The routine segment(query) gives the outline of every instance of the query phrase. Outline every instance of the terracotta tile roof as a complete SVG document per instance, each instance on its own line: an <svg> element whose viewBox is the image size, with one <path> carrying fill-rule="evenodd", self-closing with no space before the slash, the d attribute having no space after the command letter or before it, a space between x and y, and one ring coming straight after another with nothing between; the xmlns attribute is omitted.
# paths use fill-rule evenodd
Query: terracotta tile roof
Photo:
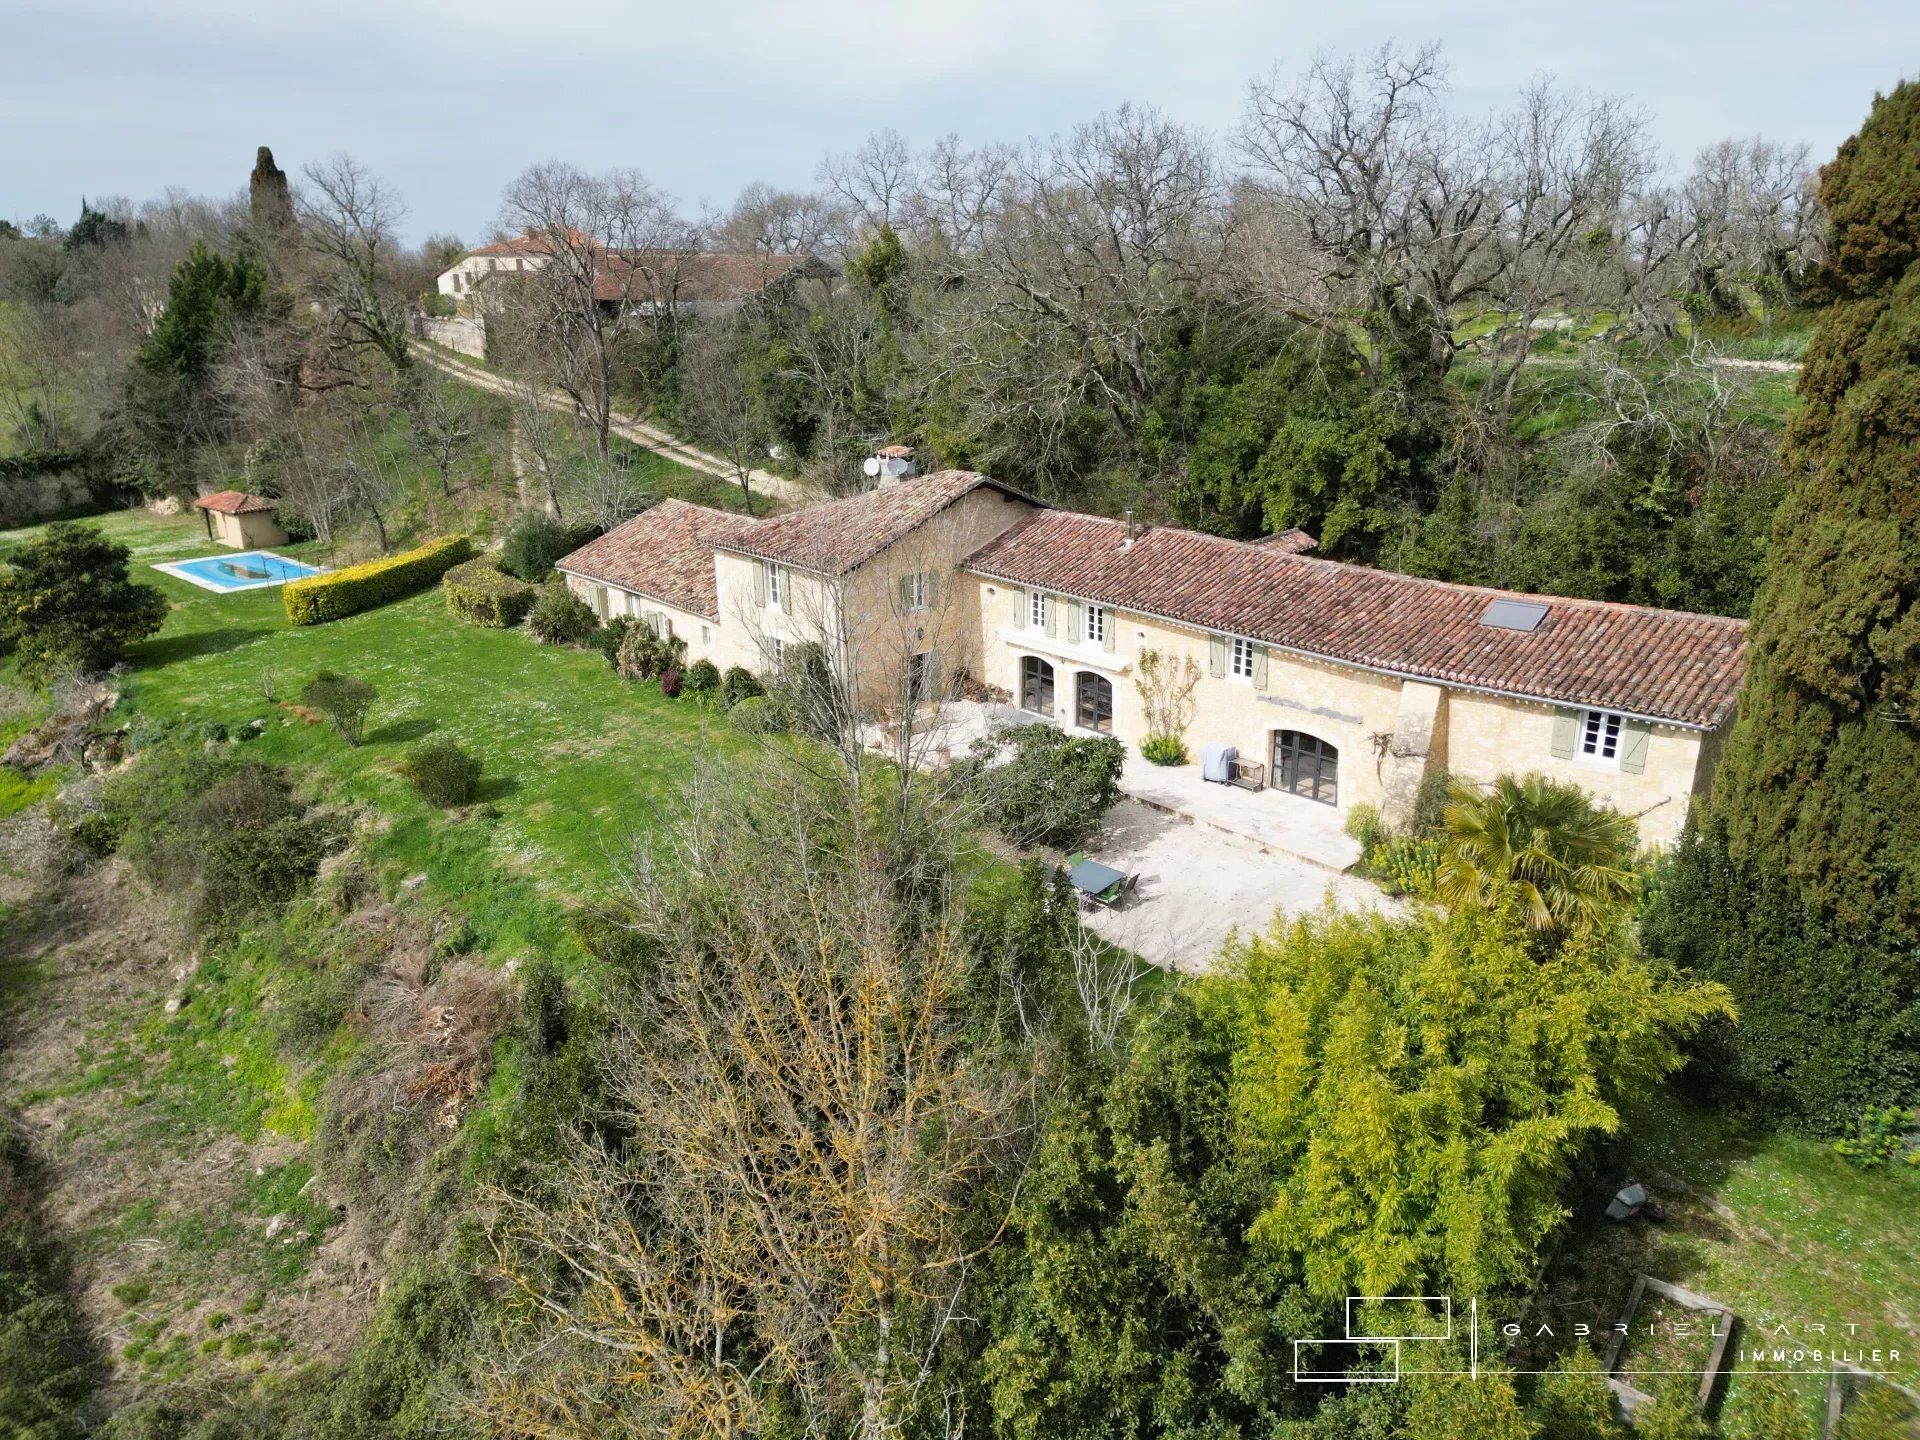
<svg viewBox="0 0 1920 1440"><path fill-rule="evenodd" d="M644 250L601 256L594 282L595 298L606 303L639 302L669 298L683 304L736 302L791 278L820 278L837 274L833 267L809 254ZM550 253L551 246L545 239L523 237L486 246L470 252L470 257L508 257ZM508 269L484 272L476 282L492 283L497 279L523 277L528 272Z"/></svg>
<svg viewBox="0 0 1920 1440"><path fill-rule="evenodd" d="M550 245L546 239L527 235L522 235L491 243L468 252L468 257L501 257L548 253Z"/></svg>
<svg viewBox="0 0 1920 1440"><path fill-rule="evenodd" d="M738 539L761 523L748 517L669 498L562 558L556 565L562 571L627 589L692 613L719 618L713 553L716 543Z"/></svg>
<svg viewBox="0 0 1920 1440"><path fill-rule="evenodd" d="M220 514L233 515L272 512L275 507L274 502L262 497L239 491L227 490L200 497L194 501L195 508Z"/></svg>
<svg viewBox="0 0 1920 1440"><path fill-rule="evenodd" d="M945 470L905 480L759 522L740 539L727 541L722 547L745 554L830 575L841 575L853 570L977 488L988 486L1021 500L1031 498L974 471Z"/></svg>
<svg viewBox="0 0 1920 1440"><path fill-rule="evenodd" d="M907 459L914 457L915 451L913 447L902 444L889 444L878 449L875 454L882 458L894 458Z"/></svg>
<svg viewBox="0 0 1920 1440"><path fill-rule="evenodd" d="M1249 543L1258 548L1290 554L1304 554L1317 548L1317 538L1297 526Z"/></svg>
<svg viewBox="0 0 1920 1440"><path fill-rule="evenodd" d="M1701 726L1714 726L1730 713L1743 671L1746 627L1740 620L1592 601L1534 596L1422 579L1174 529L1149 527L1126 548L1122 523L1094 516L1044 510L971 555L965 567L986 577L1044 588L1214 631L1248 636L1276 647L1397 675ZM1490 600L1523 599L1546 606L1546 616L1532 633L1479 624Z"/></svg>

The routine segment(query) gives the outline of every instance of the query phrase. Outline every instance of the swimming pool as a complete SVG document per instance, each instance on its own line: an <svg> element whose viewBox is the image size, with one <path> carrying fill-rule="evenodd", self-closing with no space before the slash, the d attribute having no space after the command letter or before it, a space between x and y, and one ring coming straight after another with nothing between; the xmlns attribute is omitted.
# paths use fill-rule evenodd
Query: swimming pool
<svg viewBox="0 0 1920 1440"><path fill-rule="evenodd" d="M193 560L155 564L154 568L208 590L226 592L280 585L290 581L322 573L321 569L265 551L248 551L237 554L207 557Z"/></svg>

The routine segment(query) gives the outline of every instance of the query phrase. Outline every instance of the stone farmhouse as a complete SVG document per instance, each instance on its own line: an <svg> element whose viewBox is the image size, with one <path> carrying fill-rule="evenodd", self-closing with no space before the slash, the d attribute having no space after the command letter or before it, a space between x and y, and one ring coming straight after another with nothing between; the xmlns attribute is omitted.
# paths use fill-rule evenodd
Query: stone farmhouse
<svg viewBox="0 0 1920 1440"><path fill-rule="evenodd" d="M806 279L829 279L838 272L813 255L679 250L643 250L601 253L595 283L596 297L604 307L670 305L697 313L724 311L759 293ZM527 234L501 240L473 250L436 276L436 290L453 299L458 316L483 319L490 308L497 308L513 279L537 271L552 260L552 242L538 235Z"/></svg>
<svg viewBox="0 0 1920 1440"><path fill-rule="evenodd" d="M945 704L958 694L991 695L1041 721L1138 744L1149 728L1140 682L1144 655L1194 676L1187 749L1231 744L1264 805L1378 806L1389 819L1404 818L1433 766L1473 783L1530 771L1573 782L1638 821L1643 843L1670 844L1709 777L1730 721L1745 659L1745 622L1733 619L1444 583L1314 557L1300 531L1251 543L1059 510L976 472L946 471L889 482L862 494L759 520L668 500L565 557L558 568L603 618L624 614L685 641L689 658L764 672L777 669L797 643L823 644L867 712L884 719L906 704Z"/></svg>

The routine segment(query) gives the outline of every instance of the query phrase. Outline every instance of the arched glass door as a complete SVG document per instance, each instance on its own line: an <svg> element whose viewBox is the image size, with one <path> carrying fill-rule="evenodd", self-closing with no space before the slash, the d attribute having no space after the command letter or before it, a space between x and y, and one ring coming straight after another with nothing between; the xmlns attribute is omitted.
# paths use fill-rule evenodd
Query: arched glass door
<svg viewBox="0 0 1920 1440"><path fill-rule="evenodd" d="M1283 730L1274 733L1272 768L1276 788L1328 805L1337 805L1337 747L1305 732Z"/></svg>
<svg viewBox="0 0 1920 1440"><path fill-rule="evenodd" d="M1113 692L1111 684L1105 677L1094 672L1082 671L1077 677L1075 723L1082 729L1111 733L1113 726Z"/></svg>
<svg viewBox="0 0 1920 1440"><path fill-rule="evenodd" d="M1031 712L1050 716L1054 713L1055 695L1055 678L1053 666L1039 657L1027 656L1021 661L1021 682L1019 702L1021 708Z"/></svg>

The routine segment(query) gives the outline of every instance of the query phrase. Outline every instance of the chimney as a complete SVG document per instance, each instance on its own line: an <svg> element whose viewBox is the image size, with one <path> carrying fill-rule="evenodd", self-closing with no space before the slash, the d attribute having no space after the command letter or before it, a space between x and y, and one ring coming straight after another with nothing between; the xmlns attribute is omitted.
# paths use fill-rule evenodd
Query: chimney
<svg viewBox="0 0 1920 1440"><path fill-rule="evenodd" d="M885 487L918 474L913 448L905 445L891 444L879 448L863 464L863 473L877 481L877 487Z"/></svg>
<svg viewBox="0 0 1920 1440"><path fill-rule="evenodd" d="M1130 549L1135 539L1135 533L1134 511L1131 507L1123 511L1125 524L1125 537L1121 549Z"/></svg>

